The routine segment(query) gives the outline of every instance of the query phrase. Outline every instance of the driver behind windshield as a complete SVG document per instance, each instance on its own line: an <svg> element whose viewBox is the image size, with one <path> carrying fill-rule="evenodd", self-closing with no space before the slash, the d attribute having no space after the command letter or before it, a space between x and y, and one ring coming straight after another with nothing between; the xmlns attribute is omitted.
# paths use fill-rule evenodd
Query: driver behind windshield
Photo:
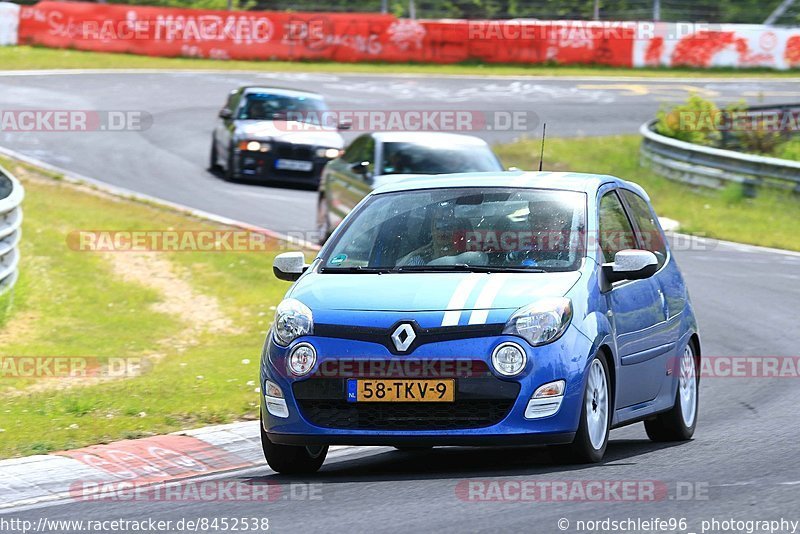
<svg viewBox="0 0 800 534"><path fill-rule="evenodd" d="M416 266L429 264L433 260L457 254L455 243L457 233L465 228L460 228L459 221L456 217L452 206L445 202L436 205L430 221L430 240L424 245L404 256L397 261L397 266Z"/></svg>

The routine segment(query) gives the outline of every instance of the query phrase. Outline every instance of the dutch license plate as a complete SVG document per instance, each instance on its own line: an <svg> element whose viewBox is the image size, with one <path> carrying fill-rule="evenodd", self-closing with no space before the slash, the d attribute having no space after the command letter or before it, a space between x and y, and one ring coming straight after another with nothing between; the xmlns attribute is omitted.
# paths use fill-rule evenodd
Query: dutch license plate
<svg viewBox="0 0 800 534"><path fill-rule="evenodd" d="M283 170L304 171L310 171L313 167L313 162L307 161L296 160L286 159L278 159L275 164L275 168Z"/></svg>
<svg viewBox="0 0 800 534"><path fill-rule="evenodd" d="M347 383L347 402L453 402L455 393L455 379L427 380L399 380L384 379L378 380L356 379L349 379Z"/></svg>

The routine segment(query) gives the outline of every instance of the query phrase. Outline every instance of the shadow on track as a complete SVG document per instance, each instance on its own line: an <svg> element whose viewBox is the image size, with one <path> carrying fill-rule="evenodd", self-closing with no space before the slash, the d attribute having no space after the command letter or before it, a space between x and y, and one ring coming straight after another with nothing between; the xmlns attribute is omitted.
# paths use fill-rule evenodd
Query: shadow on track
<svg viewBox="0 0 800 534"><path fill-rule="evenodd" d="M367 482L475 478L495 476L520 476L595 470L600 471L605 464L622 465L635 463L635 457L650 452L684 445L689 442L655 443L646 440L610 440L603 463L595 464L566 465L555 463L545 447L523 447L473 448L445 447L424 451L406 452L393 450L352 458L331 458L318 474L299 476L274 475L244 478L243 482L249 484L269 484L291 482L317 482L333 484L357 482Z"/></svg>
<svg viewBox="0 0 800 534"><path fill-rule="evenodd" d="M289 180L276 180L254 179L250 180L240 177L235 179L227 178L221 168L206 168L205 172L219 181L242 186L261 187L266 187L283 190L317 191L319 185L297 183Z"/></svg>

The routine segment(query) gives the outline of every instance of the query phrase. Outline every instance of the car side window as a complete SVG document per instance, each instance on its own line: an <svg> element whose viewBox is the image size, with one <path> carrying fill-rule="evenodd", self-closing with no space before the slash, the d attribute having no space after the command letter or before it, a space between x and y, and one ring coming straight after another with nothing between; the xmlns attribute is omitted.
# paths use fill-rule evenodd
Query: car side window
<svg viewBox="0 0 800 534"><path fill-rule="evenodd" d="M625 190L621 190L622 194L630 209L630 213L638 228L638 234L644 249L653 252L657 257L659 261L659 268L665 263L667 254L667 249L664 237L655 220L655 216L647 201L632 191Z"/></svg>
<svg viewBox="0 0 800 534"><path fill-rule="evenodd" d="M616 253L622 250L636 248L633 230L620 200L616 192L612 191L603 196L600 201L599 208L599 243L604 256L604 261L608 263L613 262Z"/></svg>

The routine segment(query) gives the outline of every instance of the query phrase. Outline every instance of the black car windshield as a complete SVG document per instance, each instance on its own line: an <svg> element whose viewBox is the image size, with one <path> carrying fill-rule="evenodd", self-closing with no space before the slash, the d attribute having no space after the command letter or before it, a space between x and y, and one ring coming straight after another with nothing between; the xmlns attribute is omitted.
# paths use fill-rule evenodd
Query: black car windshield
<svg viewBox="0 0 800 534"><path fill-rule="evenodd" d="M311 97L293 96L259 93L246 94L244 103L240 109L237 118L245 120L291 120L318 124L321 112L327 111L327 107L322 99Z"/></svg>
<svg viewBox="0 0 800 534"><path fill-rule="evenodd" d="M494 154L488 146L472 144L468 145L440 145L422 144L414 142L384 142L383 147L383 152L381 174L436 174L470 172L501 171L502 167Z"/></svg>
<svg viewBox="0 0 800 534"><path fill-rule="evenodd" d="M585 225L586 195L579 192L530 189L486 188L449 188L398 192L374 195L352 215L322 258L321 271L335 273L359 273L382 272L388 273L458 271L568 271L578 269L585 254Z"/></svg>

